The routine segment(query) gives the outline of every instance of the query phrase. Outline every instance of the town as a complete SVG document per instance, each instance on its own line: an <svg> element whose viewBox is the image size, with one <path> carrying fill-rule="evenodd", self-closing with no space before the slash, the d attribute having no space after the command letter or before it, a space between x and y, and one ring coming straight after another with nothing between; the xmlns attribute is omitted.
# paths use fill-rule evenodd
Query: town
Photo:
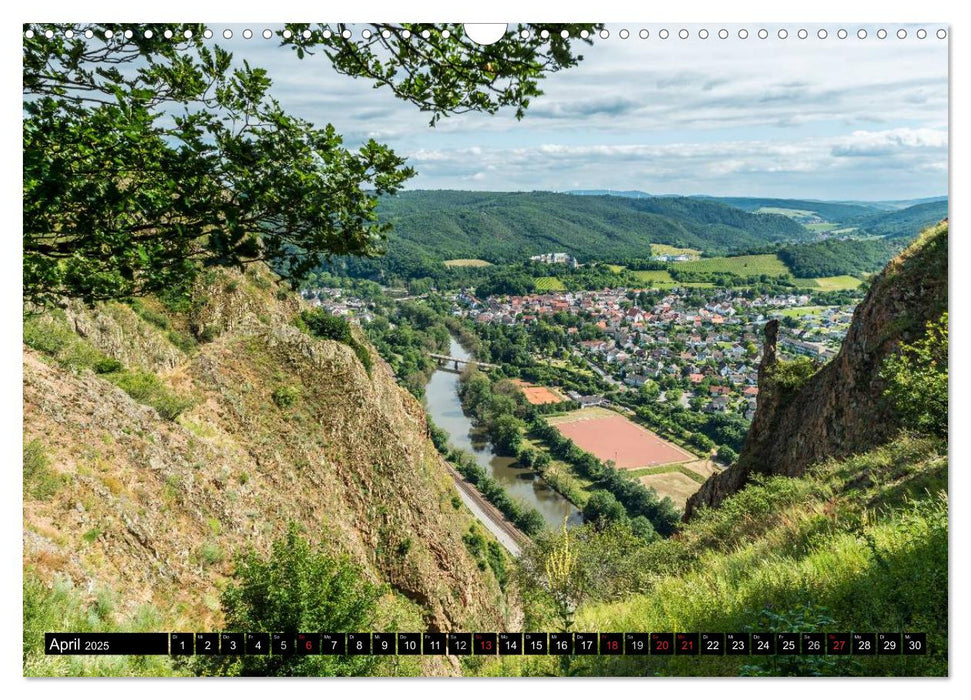
<svg viewBox="0 0 971 700"><path fill-rule="evenodd" d="M599 338L583 338L578 326L566 328L570 354L585 359L596 373L618 389L642 387L647 381L660 381L668 388L658 399L663 402L673 397L683 405L710 412L737 411L750 420L755 410L762 325L772 318L781 319L784 329L779 342L783 355L803 355L824 363L833 356L839 347L852 316L853 306L810 306L811 298L807 293L753 297L742 290L683 288L667 289L653 304L648 290L615 289L493 297L481 301L467 291L456 295L456 314L466 316L479 324L521 325L526 328L561 311L591 322L601 332Z"/></svg>

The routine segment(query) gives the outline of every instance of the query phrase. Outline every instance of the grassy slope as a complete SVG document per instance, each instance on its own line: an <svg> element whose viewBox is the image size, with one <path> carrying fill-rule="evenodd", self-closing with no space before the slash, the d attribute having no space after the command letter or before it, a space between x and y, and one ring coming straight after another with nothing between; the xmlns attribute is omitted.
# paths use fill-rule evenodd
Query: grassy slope
<svg viewBox="0 0 971 700"><path fill-rule="evenodd" d="M830 617L831 622L812 627L821 631L927 631L930 657L827 659L792 662L760 662L756 658L599 660L590 664L604 672L642 674L737 674L747 665L778 673L849 673L943 675L947 670L947 471L946 446L930 441L902 438L889 445L843 461L827 463L802 479L777 477L746 488L716 511L708 511L687 526L677 542L658 545L658 550L676 548L683 564L657 576L648 592L624 600L590 605L580 610L576 629L603 630L692 630L727 631L796 629L812 616Z"/></svg>
<svg viewBox="0 0 971 700"><path fill-rule="evenodd" d="M677 536L636 550L606 555L599 563L604 573L597 590L616 591L611 599L583 603L576 614L573 630L590 632L653 631L743 632L752 631L927 632L929 656L860 657L656 656L544 657L503 657L477 665L476 672L485 675L724 676L749 675L838 675L939 676L947 674L947 463L945 443L903 436L888 445L848 459L820 465L804 478L777 477L747 486L717 510L704 512ZM541 609L528 613L535 629L557 629L555 616Z"/></svg>

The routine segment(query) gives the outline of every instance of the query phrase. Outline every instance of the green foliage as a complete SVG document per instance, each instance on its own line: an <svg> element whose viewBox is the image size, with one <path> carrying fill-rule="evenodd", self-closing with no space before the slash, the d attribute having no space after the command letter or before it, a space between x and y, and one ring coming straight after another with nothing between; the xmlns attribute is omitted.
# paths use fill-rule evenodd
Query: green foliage
<svg viewBox="0 0 971 700"><path fill-rule="evenodd" d="M860 220L857 225L863 234L910 240L918 232L937 223L948 216L948 198L942 200L918 204L903 209L887 213L883 213Z"/></svg>
<svg viewBox="0 0 971 700"><path fill-rule="evenodd" d="M723 464L730 465L737 461L739 455L737 451L726 445L719 445L716 455L717 460Z"/></svg>
<svg viewBox="0 0 971 700"><path fill-rule="evenodd" d="M566 629L571 625L572 613L582 604L597 600L615 600L627 597L642 576L633 563L632 554L640 551L651 539L632 529L632 521L621 520L597 525L590 524L554 531L548 530L534 539L517 560L516 577L521 589L533 597L533 603L541 610L526 611L542 619L550 611L555 611L552 621ZM643 527L643 522L638 521L638 527Z"/></svg>
<svg viewBox="0 0 971 700"><path fill-rule="evenodd" d="M39 500L46 500L53 496L65 482L64 478L59 474L51 469L49 459L43 446L37 439L25 443L23 447L23 493L25 498L31 498Z"/></svg>
<svg viewBox="0 0 971 700"><path fill-rule="evenodd" d="M23 327L23 342L30 347L50 356L56 356L62 351L77 340L77 336L69 330L66 326L51 319L31 315L24 318Z"/></svg>
<svg viewBox="0 0 971 700"><path fill-rule="evenodd" d="M785 247L778 250L778 256L786 263L796 278L835 277L845 275L861 275L879 270L903 248L903 241L869 240L829 240Z"/></svg>
<svg viewBox="0 0 971 700"><path fill-rule="evenodd" d="M612 493L605 491L595 491L590 496L583 510L584 521L593 524L598 527L604 527L612 523L627 520L627 515L625 509Z"/></svg>
<svg viewBox="0 0 971 700"><path fill-rule="evenodd" d="M155 408L162 417L168 420L174 420L196 402L191 398L180 396L171 390L154 374L141 371L119 370L102 376L123 390L136 401Z"/></svg>
<svg viewBox="0 0 971 700"><path fill-rule="evenodd" d="M495 263L522 262L532 255L551 252L570 252L582 262L601 259L608 249L613 260L644 257L646 241L705 250L709 253L739 251L777 241L809 240L811 233L784 216L752 214L710 200L662 197L647 199L578 196L544 192L518 193L439 191L412 191L381 199L378 209L381 219L394 224L388 255L379 261L347 260L348 272L356 276L378 279L380 274L393 274L406 279L423 277L476 280L491 279L496 271L486 268L446 268L442 261L461 258L479 258ZM565 265L551 266L534 276L555 276L570 289L570 273ZM533 290L532 280L517 277L515 286L498 287L508 293L525 293Z"/></svg>
<svg viewBox="0 0 971 700"><path fill-rule="evenodd" d="M300 388L289 385L276 387L272 392L271 397L273 401L279 408L283 409L291 407L300 397Z"/></svg>
<svg viewBox="0 0 971 700"><path fill-rule="evenodd" d="M372 628L380 590L368 582L362 571L347 559L330 556L314 546L299 534L296 526L291 523L285 535L275 541L267 558L250 551L237 556L233 580L221 598L226 628L230 630L296 633L311 630L353 631ZM196 672L207 675L310 676L358 675L366 673L375 663L370 657L342 657L292 655L261 657L254 656L199 658L195 663Z"/></svg>
<svg viewBox="0 0 971 700"><path fill-rule="evenodd" d="M768 378L778 390L787 395L796 392L818 369L817 365L811 358L800 356L789 361L779 360L769 370Z"/></svg>
<svg viewBox="0 0 971 700"><path fill-rule="evenodd" d="M517 119L522 118L532 99L542 94L538 82L544 75L577 65L582 57L573 53L575 43L592 44L592 39L579 39L580 32L585 30L593 37L602 25L590 24L541 25L521 24L491 45L483 46L466 37L463 24L430 25L429 24L371 24L372 39L365 41L346 41L341 35L346 25L288 24L293 36L283 38L283 45L292 47L300 59L319 51L327 58L337 72L355 77L364 76L377 87L390 89L393 94L432 114L431 126L445 115L475 111L492 114L504 107L514 108ZM414 41L418 34L423 36L420 49ZM519 32L529 31L528 39L520 38ZM541 30L549 30L547 39L540 35ZM565 29L569 38L560 35Z"/></svg>
<svg viewBox="0 0 971 700"><path fill-rule="evenodd" d="M204 565L211 567L220 564L224 559L224 554L221 548L214 542L206 542L201 547L199 551L199 558Z"/></svg>
<svg viewBox="0 0 971 700"><path fill-rule="evenodd" d="M23 322L23 339L25 344L49 356L62 366L73 371L92 370L97 372L114 364L112 360L86 340L81 339L69 326L65 316L59 309L45 315L25 314Z"/></svg>
<svg viewBox="0 0 971 700"><path fill-rule="evenodd" d="M96 373L101 374L107 374L117 372L123 370L123 364L119 361L112 358L104 358L96 362L93 368Z"/></svg>
<svg viewBox="0 0 971 700"><path fill-rule="evenodd" d="M437 364L427 356L429 352L447 354L450 342L449 331L445 325L447 318L443 309L435 305L434 300L421 303L410 301L397 302L382 294L379 289L368 294L375 307L374 319L363 326L369 338L377 351L393 369L400 383L416 397L422 397L427 383ZM374 283L356 281L357 286Z"/></svg>
<svg viewBox="0 0 971 700"><path fill-rule="evenodd" d="M44 582L32 569L24 569L23 586L23 676L43 677L88 676L117 677L149 677L183 675L167 656L131 656L109 655L47 656L44 652L44 633L55 631L86 632L156 632L165 627L157 609L147 605L140 605L129 615L116 614L113 593L104 589L96 589L93 596L76 588L68 578L57 578L52 582Z"/></svg>
<svg viewBox="0 0 971 700"><path fill-rule="evenodd" d="M505 588L509 577L506 564L506 557L501 546L495 541L484 537L477 523L470 524L469 531L461 537L466 548L475 560L480 570L485 571L487 567L492 570L501 588Z"/></svg>
<svg viewBox="0 0 971 700"><path fill-rule="evenodd" d="M354 338L349 321L342 317L331 314L323 309L303 310L295 321L297 327L313 336L324 339L333 340L347 344L370 376L373 362L368 349Z"/></svg>
<svg viewBox="0 0 971 700"><path fill-rule="evenodd" d="M294 276L317 266L330 254L374 255L388 226L374 222L375 195L394 192L413 172L389 149L371 140L355 151L347 150L332 127L318 128L283 111L267 94L271 82L263 68L233 67L231 53L205 45L202 25L153 26L153 38L144 38L145 26L130 26L135 36L128 40L121 31L96 44L83 38L87 28L102 36L108 26L37 25L23 49L24 125L24 287L26 299L46 302L64 294L90 301L140 295L186 283L203 264L241 264L264 258ZM168 28L178 40L162 36Z"/></svg>
<svg viewBox="0 0 971 700"><path fill-rule="evenodd" d="M896 352L886 357L880 376L888 384L885 393L896 409L904 426L913 430L946 438L948 434L948 314L944 313L938 320L929 322L924 335L912 344L902 343Z"/></svg>
<svg viewBox="0 0 971 700"><path fill-rule="evenodd" d="M348 150L331 124L319 128L284 111L270 95L271 79L263 68L234 64L232 54L204 42L204 25L151 25L152 38L145 38L146 25L130 25L132 38L119 31L103 39L107 25L41 25L32 25L33 37L23 40L24 288L27 299L44 302L64 295L94 301L186 286L204 265L241 265L265 259L287 277L299 278L336 255L379 256L390 224L378 221L375 210L379 196L392 195L414 172L391 149L372 140ZM493 112L508 105L521 117L544 74L573 66L581 59L570 50L577 38L563 39L558 30L543 40L535 30L530 40L509 39L484 48L465 38L462 25L449 25L451 36L445 39L438 27L420 48L401 34L413 25L374 25L372 41L345 41L339 28L331 35L323 26L289 25L290 37L279 36L301 59L319 49L339 73L371 80L432 114L432 122L446 115L471 111ZM84 39L86 29L98 37L93 43Z"/></svg>

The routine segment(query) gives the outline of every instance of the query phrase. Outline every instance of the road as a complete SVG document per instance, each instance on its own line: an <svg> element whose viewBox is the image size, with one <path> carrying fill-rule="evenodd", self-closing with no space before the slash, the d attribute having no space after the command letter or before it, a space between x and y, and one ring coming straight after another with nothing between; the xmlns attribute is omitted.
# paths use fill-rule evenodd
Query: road
<svg viewBox="0 0 971 700"><path fill-rule="evenodd" d="M455 483L461 498L480 522L493 534L502 546L514 556L518 556L521 551L521 546L528 542L528 537L517 528L494 506L490 503L450 465L446 463Z"/></svg>
<svg viewBox="0 0 971 700"><path fill-rule="evenodd" d="M619 381L615 379L596 364L588 358L584 358L590 368L594 370L604 381L616 387L623 389L624 387Z"/></svg>

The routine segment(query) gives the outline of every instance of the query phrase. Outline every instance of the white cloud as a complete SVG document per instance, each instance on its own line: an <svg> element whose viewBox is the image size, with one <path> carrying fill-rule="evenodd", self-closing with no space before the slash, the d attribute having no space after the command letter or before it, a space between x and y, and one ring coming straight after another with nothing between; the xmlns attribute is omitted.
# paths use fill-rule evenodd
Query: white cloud
<svg viewBox="0 0 971 700"><path fill-rule="evenodd" d="M268 43L230 41L231 50L268 70L274 82L272 92L286 108L318 124L333 123L351 145L370 137L387 143L419 169L419 176L409 186L491 189L556 189L583 188L643 189L662 192L768 194L841 198L870 196L881 199L943 193L947 185L947 41L928 39L876 40L837 39L831 26L828 40L776 40L776 28L768 24L769 40L757 39L751 25L749 40L736 39L737 29L729 26L732 39L697 39L697 27L688 26L692 38L658 40L658 27L649 26L651 39L605 40L579 49L586 58L578 67L554 74L541 82L545 95L534 99L522 122L506 110L496 115L468 114L444 119L430 129L427 114L360 79L337 75L321 55L298 61L291 51ZM807 26L812 37L819 27Z"/></svg>

